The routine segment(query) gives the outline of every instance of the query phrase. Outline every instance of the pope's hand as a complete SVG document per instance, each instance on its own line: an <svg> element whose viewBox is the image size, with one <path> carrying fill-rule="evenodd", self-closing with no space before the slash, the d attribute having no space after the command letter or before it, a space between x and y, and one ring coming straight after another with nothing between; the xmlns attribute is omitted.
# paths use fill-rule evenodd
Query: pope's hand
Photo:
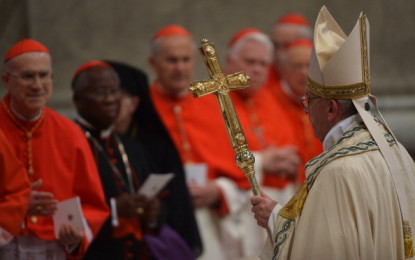
<svg viewBox="0 0 415 260"><path fill-rule="evenodd" d="M220 197L220 189L218 185L213 181L212 181L205 184L207 185L201 186L196 184L190 183L188 184L188 188L192 199L193 205L196 207L205 207L214 206L218 201Z"/></svg>
<svg viewBox="0 0 415 260"><path fill-rule="evenodd" d="M254 218L256 219L258 225L266 229L268 225L268 221L273 209L278 203L270 198L262 191L261 192L261 196L263 197L257 196L253 196L250 201L252 206L251 210L254 214Z"/></svg>
<svg viewBox="0 0 415 260"><path fill-rule="evenodd" d="M55 199L53 194L49 192L37 191L37 190L42 184L42 180L40 179L32 183L32 189L30 198L29 203L29 207L27 213L27 215L32 216L36 215L39 216L52 216L56 210L57 208L57 200Z"/></svg>

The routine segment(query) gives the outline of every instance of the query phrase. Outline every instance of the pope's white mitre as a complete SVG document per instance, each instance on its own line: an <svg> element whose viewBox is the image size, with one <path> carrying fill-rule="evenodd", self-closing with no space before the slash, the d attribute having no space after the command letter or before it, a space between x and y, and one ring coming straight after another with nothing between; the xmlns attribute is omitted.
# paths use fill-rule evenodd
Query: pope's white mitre
<svg viewBox="0 0 415 260"><path fill-rule="evenodd" d="M315 25L314 38L314 46L311 58L308 78L307 89L314 94L324 98L333 99L351 99L357 111L379 148L381 153L385 160L395 185L401 209L405 258L412 258L415 254L415 247L411 229L415 224L415 220L409 210L409 204L413 196L405 193L404 184L400 177L401 171L411 173L409 180L411 186L415 188L415 181L413 177L413 170L408 159L404 159L405 150L395 137L378 109L376 98L370 94L369 59L369 23L365 16L362 12L354 28L347 38L344 33L324 5L320 11ZM385 127L396 142L399 152L399 158L385 138L383 126ZM369 98L384 123L380 125L370 113L368 104Z"/></svg>
<svg viewBox="0 0 415 260"><path fill-rule="evenodd" d="M347 37L325 6L323 6L320 11L316 21L314 33L314 44L310 64L307 88L314 94L325 98L346 99L353 99L367 96L370 92L369 59L369 24L365 14L361 13L357 22L349 36Z"/></svg>

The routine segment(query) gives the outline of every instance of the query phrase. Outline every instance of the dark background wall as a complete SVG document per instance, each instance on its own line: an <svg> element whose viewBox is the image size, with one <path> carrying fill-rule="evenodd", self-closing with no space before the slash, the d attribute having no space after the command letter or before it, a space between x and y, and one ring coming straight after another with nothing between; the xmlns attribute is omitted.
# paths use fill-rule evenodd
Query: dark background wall
<svg viewBox="0 0 415 260"><path fill-rule="evenodd" d="M361 11L365 12L368 16L371 28L371 72L373 93L380 97L382 111L400 140L414 151L415 141L412 131L415 127L415 89L413 85L415 78L414 70L415 66L415 0L326 0L293 0L289 1L273 0L155 0L0 0L0 55L4 55L9 47L24 36L36 39L48 46L53 56L54 78L54 95L48 105L66 115L73 116L74 112L71 101L70 82L73 73L80 64L93 59L111 59L127 62L146 70L152 78L147 62L149 50L149 40L158 29L167 24L175 23L186 27L193 35L197 42L206 37L215 44L220 55L224 55L228 40L236 31L248 27L255 27L269 33L276 18L288 12L297 12L303 14L313 24L321 6L325 4L343 29L347 35L353 27ZM207 74L198 56L195 79L205 79ZM5 90L1 88L0 95Z"/></svg>

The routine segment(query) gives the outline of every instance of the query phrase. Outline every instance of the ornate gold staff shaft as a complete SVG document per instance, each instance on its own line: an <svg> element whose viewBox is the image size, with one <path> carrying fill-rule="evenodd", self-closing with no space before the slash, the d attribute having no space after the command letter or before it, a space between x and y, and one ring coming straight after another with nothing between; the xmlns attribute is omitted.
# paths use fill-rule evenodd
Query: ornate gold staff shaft
<svg viewBox="0 0 415 260"><path fill-rule="evenodd" d="M236 154L236 165L242 170L249 181L254 195L260 196L260 190L255 175L254 165L255 161L254 156L248 148L247 142L235 110L231 99L228 92L233 89L240 89L246 87L248 84L249 78L244 72L240 72L225 76L222 71L219 64L214 46L215 45L209 43L207 39L203 39L199 49L203 58L211 80L192 82L189 89L195 98L209 94L213 94L217 97L227 131L232 147Z"/></svg>

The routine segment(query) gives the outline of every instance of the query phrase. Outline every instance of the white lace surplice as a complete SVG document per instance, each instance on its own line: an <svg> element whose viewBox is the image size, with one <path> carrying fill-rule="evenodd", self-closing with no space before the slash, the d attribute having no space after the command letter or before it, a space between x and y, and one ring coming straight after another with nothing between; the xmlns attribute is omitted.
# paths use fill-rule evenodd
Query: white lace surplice
<svg viewBox="0 0 415 260"><path fill-rule="evenodd" d="M32 236L21 236L16 238L11 242L4 246L0 247L0 259L15 260L65 260L66 258L64 251L61 245L58 244L57 240L45 241Z"/></svg>

